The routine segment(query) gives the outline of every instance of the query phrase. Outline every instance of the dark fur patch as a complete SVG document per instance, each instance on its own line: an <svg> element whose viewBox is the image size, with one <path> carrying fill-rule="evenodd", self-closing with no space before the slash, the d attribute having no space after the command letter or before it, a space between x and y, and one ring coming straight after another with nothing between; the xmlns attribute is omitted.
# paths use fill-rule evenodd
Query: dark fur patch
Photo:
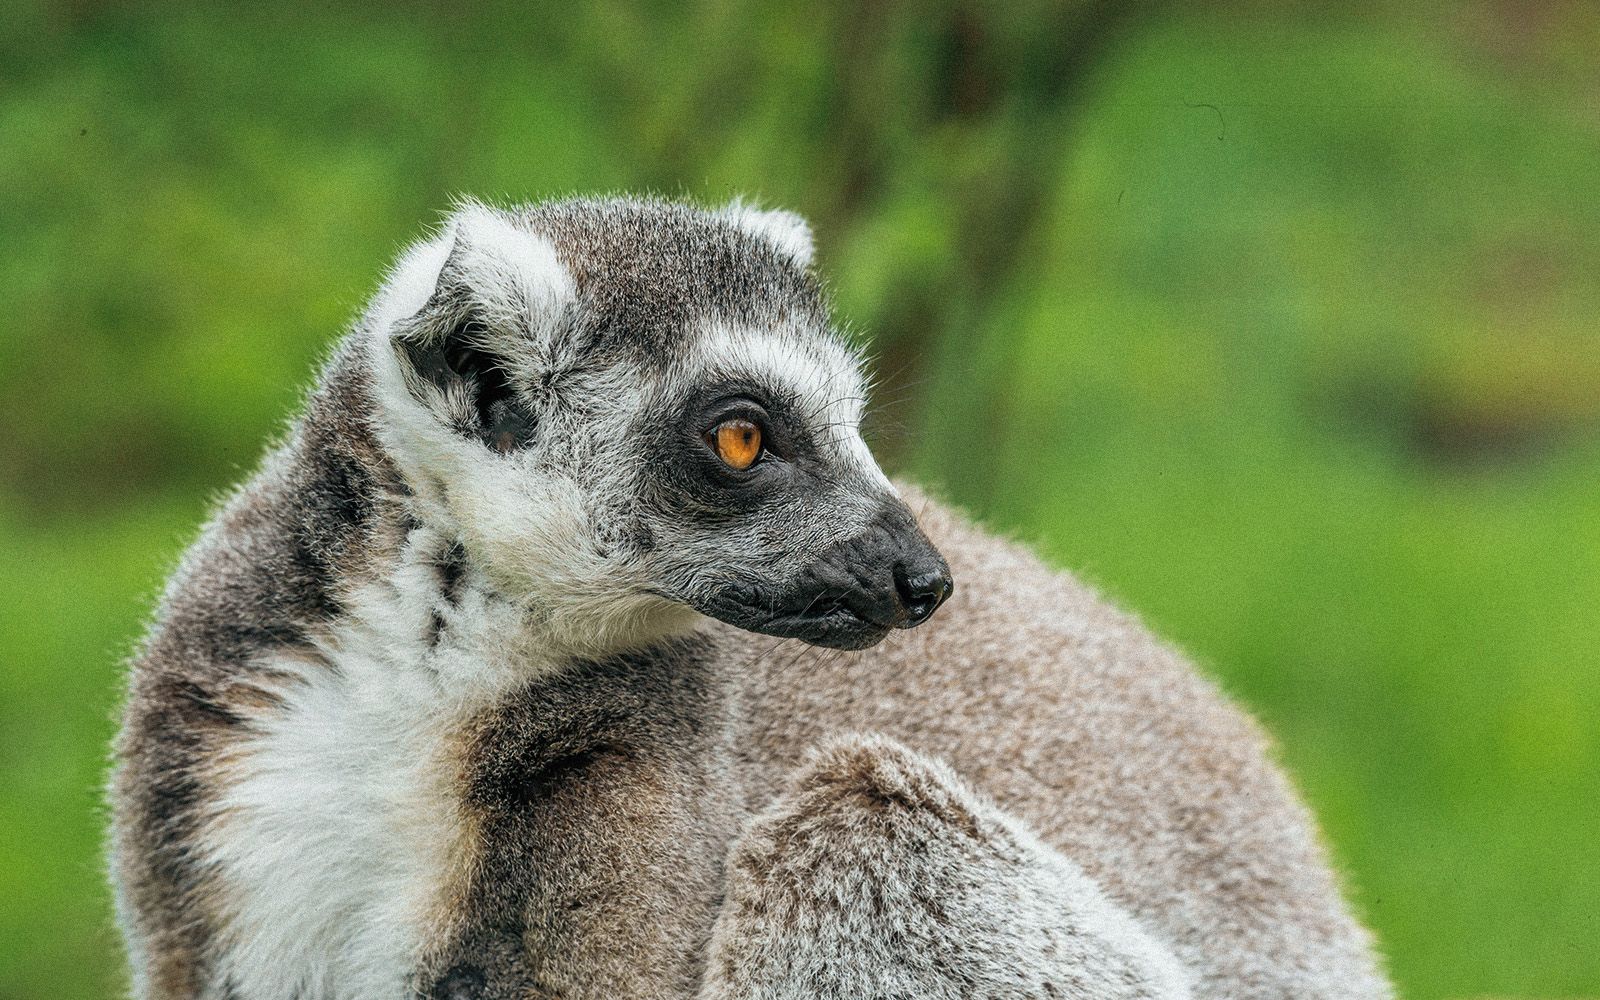
<svg viewBox="0 0 1600 1000"><path fill-rule="evenodd" d="M457 937L444 944L419 973L418 989L426 995L446 995L465 967L483 976L479 997L559 996L569 998L689 995L698 976L703 941L715 916L722 856L744 811L736 770L716 738L725 711L723 691L706 669L711 653L704 641L669 644L632 656L575 665L556 677L530 685L472 723L464 737L462 797L479 833L472 889L456 910Z"/></svg>
<svg viewBox="0 0 1600 1000"><path fill-rule="evenodd" d="M459 592L466 569L466 552L461 543L457 541L448 546L437 560L436 565L441 599L447 604L453 606L458 602Z"/></svg>
<svg viewBox="0 0 1600 1000"><path fill-rule="evenodd" d="M506 452L526 446L534 440L536 420L513 388L506 373L516 359L499 357L477 346L483 336L473 319L464 324L446 332L441 340L420 342L408 337L399 341L402 357L418 376L444 392L457 391L465 393L472 401L472 417L461 422L452 421L453 429L465 436L480 440L497 451Z"/></svg>

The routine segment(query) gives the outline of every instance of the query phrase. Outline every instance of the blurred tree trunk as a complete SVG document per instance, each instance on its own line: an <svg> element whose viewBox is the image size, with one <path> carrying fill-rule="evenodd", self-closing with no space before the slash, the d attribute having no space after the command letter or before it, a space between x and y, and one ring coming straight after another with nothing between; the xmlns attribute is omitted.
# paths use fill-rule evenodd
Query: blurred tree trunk
<svg viewBox="0 0 1600 1000"><path fill-rule="evenodd" d="M963 139L968 148L955 157L969 168L946 178L930 192L947 216L946 252L938 262L907 277L890 305L872 318L877 371L875 446L891 465L906 458L908 427L939 338L969 336L972 317L949 315L949 302L993 303L1029 246L1066 153L1081 93L1120 37L1158 6L1159 0L1084 0L1080 2L999 5L965 2L948 6L937 22L937 65L920 92L908 85L924 112L920 132L928 143ZM845 183L823 224L844 227L884 190L884 165L894 159L881 143L871 83L887 75L876 63L895 47L879 31L863 33L850 40L844 68L857 85L841 87Z"/></svg>

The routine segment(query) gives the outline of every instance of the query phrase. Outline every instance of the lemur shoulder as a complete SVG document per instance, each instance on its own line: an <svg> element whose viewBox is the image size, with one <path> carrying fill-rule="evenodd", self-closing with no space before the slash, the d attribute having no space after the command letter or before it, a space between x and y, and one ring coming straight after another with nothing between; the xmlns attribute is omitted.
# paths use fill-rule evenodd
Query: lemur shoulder
<svg viewBox="0 0 1600 1000"><path fill-rule="evenodd" d="M468 203L404 256L329 361L292 430L215 516L177 569L132 669L112 788L112 873L138 997L253 1000L911 997L1388 998L1368 937L1345 907L1309 819L1251 722L1180 657L1081 585L882 473L857 429L866 391L860 358L834 327L813 269L809 228L788 212L614 198L562 201L506 210Z"/></svg>

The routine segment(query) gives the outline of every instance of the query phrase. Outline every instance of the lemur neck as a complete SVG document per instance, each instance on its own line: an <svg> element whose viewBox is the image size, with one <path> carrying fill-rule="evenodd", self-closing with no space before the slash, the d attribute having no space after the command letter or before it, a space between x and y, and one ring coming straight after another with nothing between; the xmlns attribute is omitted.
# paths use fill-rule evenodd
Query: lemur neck
<svg viewBox="0 0 1600 1000"><path fill-rule="evenodd" d="M685 609L666 608L653 620L639 620L631 633L576 630L561 616L569 612L558 604L542 604L537 596L511 598L472 556L456 531L412 520L402 542L388 558L386 569L355 589L350 598L348 635L397 669L409 671L438 685L446 701L461 704L491 702L513 689L591 661L602 660L694 631L699 618Z"/></svg>

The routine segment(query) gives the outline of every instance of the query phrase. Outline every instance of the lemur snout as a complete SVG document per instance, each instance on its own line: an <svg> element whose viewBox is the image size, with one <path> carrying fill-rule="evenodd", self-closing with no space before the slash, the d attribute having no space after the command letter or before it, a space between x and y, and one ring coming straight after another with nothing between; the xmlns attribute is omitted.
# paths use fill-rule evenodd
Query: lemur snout
<svg viewBox="0 0 1600 1000"><path fill-rule="evenodd" d="M856 536L841 540L819 556L802 586L826 592L835 604L865 623L884 630L915 627L928 620L953 587L945 560L918 527L909 510L897 501L890 501L867 529Z"/></svg>
<svg viewBox="0 0 1600 1000"><path fill-rule="evenodd" d="M714 594L701 610L730 624L766 634L797 638L817 645L846 649L862 649L883 639L891 630L913 628L927 621L951 593L953 585L946 561L917 525L913 515L897 500L887 502L866 529L829 545L796 574L772 581L730 584Z"/></svg>

